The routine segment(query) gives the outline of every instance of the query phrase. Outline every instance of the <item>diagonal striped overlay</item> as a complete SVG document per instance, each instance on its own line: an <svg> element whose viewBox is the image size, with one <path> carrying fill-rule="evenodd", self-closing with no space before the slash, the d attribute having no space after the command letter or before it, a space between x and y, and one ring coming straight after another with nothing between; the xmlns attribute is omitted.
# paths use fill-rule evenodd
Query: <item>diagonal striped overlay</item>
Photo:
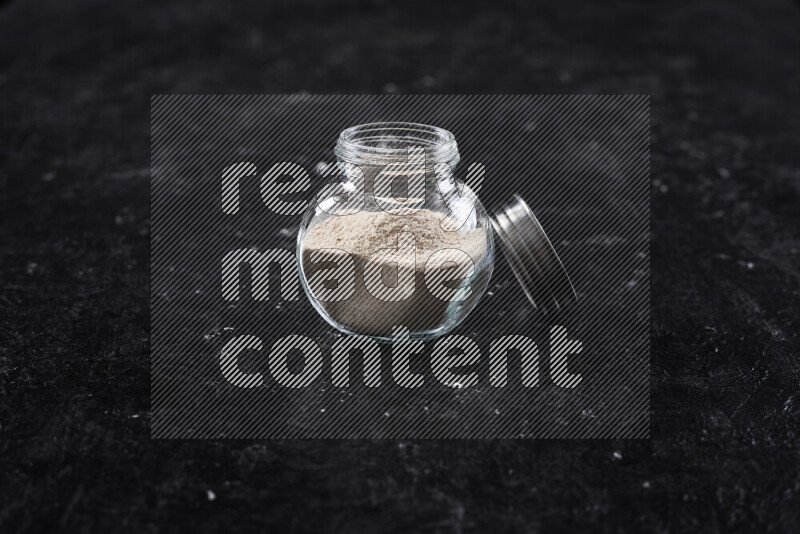
<svg viewBox="0 0 800 534"><path fill-rule="evenodd" d="M157 438L584 438L616 439L649 437L649 257L649 97L639 95L393 96L195 96L154 96L151 105L152 151L151 215L152 437ZM295 253L297 232L306 207L326 181L322 164L334 162L333 149L340 131L356 124L402 120L438 126L455 134L461 158L455 174L464 180L471 163L482 163L485 174L479 197L491 212L518 194L531 206L568 271L579 298L579 305L547 314L530 306L498 247L493 275L480 302L461 325L440 339L424 343L407 338L398 324L394 344L379 343L367 337L342 335L320 317L300 287Z"/></svg>

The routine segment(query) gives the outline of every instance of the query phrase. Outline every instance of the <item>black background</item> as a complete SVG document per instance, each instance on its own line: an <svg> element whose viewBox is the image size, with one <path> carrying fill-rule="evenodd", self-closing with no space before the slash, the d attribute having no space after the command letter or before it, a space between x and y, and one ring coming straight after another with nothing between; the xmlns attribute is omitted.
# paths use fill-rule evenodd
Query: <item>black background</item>
<svg viewBox="0 0 800 534"><path fill-rule="evenodd" d="M2 182L0 342L0 531L188 530L373 532L594 530L609 531L796 531L800 522L800 363L797 332L800 321L800 105L800 8L787 1L744 2L570 3L297 2L283 5L269 3L17 0L0 9L0 178ZM149 436L149 103L151 94L170 93L646 93L652 95L652 441L324 442L150 441Z"/></svg>

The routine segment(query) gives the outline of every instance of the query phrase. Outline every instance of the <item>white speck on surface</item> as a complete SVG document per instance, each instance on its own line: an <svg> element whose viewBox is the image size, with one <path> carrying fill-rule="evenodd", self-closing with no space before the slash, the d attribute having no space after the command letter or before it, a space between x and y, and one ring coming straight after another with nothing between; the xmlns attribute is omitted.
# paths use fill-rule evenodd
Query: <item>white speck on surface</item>
<svg viewBox="0 0 800 534"><path fill-rule="evenodd" d="M384 413L384 415L385 417L389 417L390 415L390 414L388 411Z"/></svg>
<svg viewBox="0 0 800 534"><path fill-rule="evenodd" d="M215 328L209 333L203 336L204 340L208 341L212 339L216 338L220 336L225 332L233 332L235 329L232 327L223 327L221 328Z"/></svg>
<svg viewBox="0 0 800 534"><path fill-rule="evenodd" d="M642 488L646 489L650 489L651 487L651 483L648 481L644 481L642 484Z"/></svg>
<svg viewBox="0 0 800 534"><path fill-rule="evenodd" d="M497 409L495 409L494 412L495 415L500 415L500 411Z"/></svg>
<svg viewBox="0 0 800 534"><path fill-rule="evenodd" d="M36 271L38 267L38 264L34 262L29 262L26 267L26 271L28 275L33 275Z"/></svg>
<svg viewBox="0 0 800 534"><path fill-rule="evenodd" d="M612 453L612 457L615 461L619 461L623 459L623 455L622 455L621 451L615 451Z"/></svg>
<svg viewBox="0 0 800 534"><path fill-rule="evenodd" d="M325 413L326 409L325 411L325 408L321 408L320 411L321 413Z"/></svg>
<svg viewBox="0 0 800 534"><path fill-rule="evenodd" d="M208 489L206 493L208 502L211 502L216 500L216 496L215 492L209 489Z"/></svg>

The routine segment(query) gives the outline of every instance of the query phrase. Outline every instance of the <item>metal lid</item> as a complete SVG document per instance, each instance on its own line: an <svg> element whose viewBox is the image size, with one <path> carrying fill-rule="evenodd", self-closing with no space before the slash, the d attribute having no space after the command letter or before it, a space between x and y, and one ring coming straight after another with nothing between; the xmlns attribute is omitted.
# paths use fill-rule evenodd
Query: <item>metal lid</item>
<svg viewBox="0 0 800 534"><path fill-rule="evenodd" d="M506 257L516 277L527 297L534 306L545 311L560 309L577 301L577 296L567 273L541 225L527 204L520 196L515 194L513 200L495 213L492 223L495 232L503 243Z"/></svg>

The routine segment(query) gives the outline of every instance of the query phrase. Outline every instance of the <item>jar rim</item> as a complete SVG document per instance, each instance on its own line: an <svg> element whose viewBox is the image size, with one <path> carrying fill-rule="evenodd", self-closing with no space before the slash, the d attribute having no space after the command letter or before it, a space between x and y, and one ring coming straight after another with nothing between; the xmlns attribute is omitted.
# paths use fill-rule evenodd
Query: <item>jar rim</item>
<svg viewBox="0 0 800 534"><path fill-rule="evenodd" d="M341 160L347 163L369 165L385 165L393 163L402 163L407 161L409 148L419 146L423 148L429 161L436 163L444 162L453 165L459 160L458 148L454 135L449 131L439 127L409 122L376 122L349 127L340 133L334 153Z"/></svg>

